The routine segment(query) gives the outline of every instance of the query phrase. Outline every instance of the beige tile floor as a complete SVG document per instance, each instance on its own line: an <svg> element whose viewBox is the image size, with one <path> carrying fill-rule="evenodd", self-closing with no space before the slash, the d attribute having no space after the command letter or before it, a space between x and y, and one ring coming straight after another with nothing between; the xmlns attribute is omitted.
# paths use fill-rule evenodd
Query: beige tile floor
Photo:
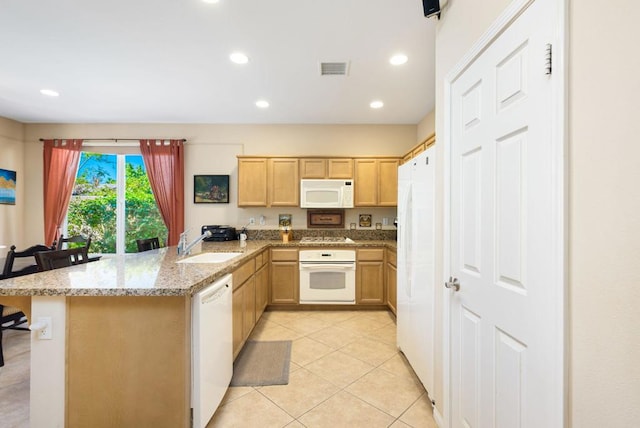
<svg viewBox="0 0 640 428"><path fill-rule="evenodd" d="M333 427L395 427L436 428L428 397L411 368L396 348L396 330L393 316L384 311L311 311L297 312L271 311L265 313L252 333L251 340L293 340L289 385L278 386L229 388L224 400L207 427L237 427ZM30 345L28 332L5 331L3 340L5 364L0 370L0 412L3 428L29 428L29 371Z"/></svg>
<svg viewBox="0 0 640 428"><path fill-rule="evenodd" d="M293 340L289 385L254 387L231 387L207 428L250 427L368 427L393 427L436 428L427 394L404 357L396 348L396 329L394 317L386 311L270 311L265 313L252 333L250 340Z"/></svg>

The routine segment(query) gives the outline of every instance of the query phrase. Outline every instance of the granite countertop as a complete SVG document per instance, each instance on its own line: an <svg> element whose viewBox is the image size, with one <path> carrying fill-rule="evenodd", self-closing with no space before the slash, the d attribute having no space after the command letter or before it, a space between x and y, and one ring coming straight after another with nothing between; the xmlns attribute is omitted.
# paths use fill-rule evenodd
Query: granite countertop
<svg viewBox="0 0 640 428"><path fill-rule="evenodd" d="M324 243L302 244L298 241L284 242L277 240L251 240L247 241L205 242L195 248L200 251L192 251L191 256L209 252L242 252L242 255L222 263L175 263L183 257L177 255L176 246L121 256L104 255L99 261L4 280L0 280L0 296L184 296L196 293L212 282L228 273L232 272L250 258L264 249L271 247L293 247L297 248L328 247L384 247L396 249L396 242L389 240L368 240L351 243Z"/></svg>

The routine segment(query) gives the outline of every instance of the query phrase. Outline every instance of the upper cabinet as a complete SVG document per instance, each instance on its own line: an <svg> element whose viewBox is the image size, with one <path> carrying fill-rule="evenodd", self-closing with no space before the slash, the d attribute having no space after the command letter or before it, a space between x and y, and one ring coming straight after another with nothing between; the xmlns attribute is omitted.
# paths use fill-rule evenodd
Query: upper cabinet
<svg viewBox="0 0 640 428"><path fill-rule="evenodd" d="M432 145L435 144L435 134L433 134L422 142L415 146L407 153L403 156L401 164L403 164L409 161L416 156L424 151Z"/></svg>
<svg viewBox="0 0 640 428"><path fill-rule="evenodd" d="M353 179L355 190L354 205L370 207L383 206L397 206L397 170L401 158L315 158L238 156L238 207L298 207L300 203L300 179Z"/></svg>
<svg viewBox="0 0 640 428"><path fill-rule="evenodd" d="M238 159L238 206L267 206L267 158L252 158L244 157Z"/></svg>
<svg viewBox="0 0 640 428"><path fill-rule="evenodd" d="M333 158L329 159L323 158L300 158L299 163L300 179L353 179L353 160L350 158Z"/></svg>
<svg viewBox="0 0 640 428"><path fill-rule="evenodd" d="M300 180L298 172L298 159L294 158L270 158L268 164L268 172L269 176L268 189L268 198L269 204L266 206L299 206L300 193L299 188Z"/></svg>
<svg viewBox="0 0 640 428"><path fill-rule="evenodd" d="M277 206L299 206L299 185L298 158L282 158L250 157L244 156L238 158L238 206L260 206L264 207Z"/></svg>
<svg viewBox="0 0 640 428"><path fill-rule="evenodd" d="M355 195L354 206L397 206L397 170L400 162L398 158L359 158L354 160L355 170L354 182L355 186Z"/></svg>

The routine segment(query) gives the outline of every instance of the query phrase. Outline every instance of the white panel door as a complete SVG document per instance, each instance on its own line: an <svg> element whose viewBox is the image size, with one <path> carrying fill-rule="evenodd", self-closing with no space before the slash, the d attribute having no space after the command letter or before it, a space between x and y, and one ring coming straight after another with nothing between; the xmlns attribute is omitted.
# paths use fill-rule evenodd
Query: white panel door
<svg viewBox="0 0 640 428"><path fill-rule="evenodd" d="M558 407L555 390L561 383L562 367L557 367L558 337L563 337L554 303L558 295L558 286L554 273L557 243L562 237L553 235L555 221L555 186L552 174L555 152L552 133L552 77L545 73L546 46L552 41L553 1L536 0L510 25L452 82L450 96L451 113L450 250L450 275L459 279L460 289L450 288L450 374L451 426L456 427L547 428L558 426Z"/></svg>

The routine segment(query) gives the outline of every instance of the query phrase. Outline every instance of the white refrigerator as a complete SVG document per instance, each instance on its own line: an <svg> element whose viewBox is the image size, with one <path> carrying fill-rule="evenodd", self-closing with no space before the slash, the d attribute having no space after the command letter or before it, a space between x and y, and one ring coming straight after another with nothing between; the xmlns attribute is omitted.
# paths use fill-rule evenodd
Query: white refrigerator
<svg viewBox="0 0 640 428"><path fill-rule="evenodd" d="M435 154L433 146L398 168L398 202L397 301L397 343L430 395L434 393L434 303L435 233L434 229L435 177L434 166Z"/></svg>

